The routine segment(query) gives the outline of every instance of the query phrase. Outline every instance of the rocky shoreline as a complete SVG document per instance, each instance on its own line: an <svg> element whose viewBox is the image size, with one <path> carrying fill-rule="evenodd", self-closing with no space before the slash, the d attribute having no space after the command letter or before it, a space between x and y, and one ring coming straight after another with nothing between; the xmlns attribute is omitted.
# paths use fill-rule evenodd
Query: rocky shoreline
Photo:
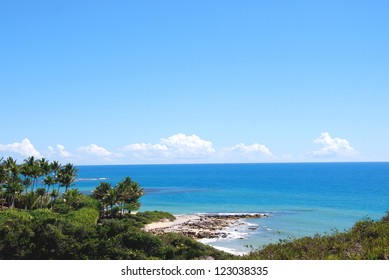
<svg viewBox="0 0 389 280"><path fill-rule="evenodd" d="M144 229L149 232L155 234L166 233L170 232L179 233L191 238L198 239L226 238L231 234L226 230L234 226L244 225L246 219L255 219L268 217L268 214L258 213L250 214L202 214L186 215L176 216L176 221L165 221L154 223L147 225ZM250 230L256 230L258 226L252 226L247 228Z"/></svg>

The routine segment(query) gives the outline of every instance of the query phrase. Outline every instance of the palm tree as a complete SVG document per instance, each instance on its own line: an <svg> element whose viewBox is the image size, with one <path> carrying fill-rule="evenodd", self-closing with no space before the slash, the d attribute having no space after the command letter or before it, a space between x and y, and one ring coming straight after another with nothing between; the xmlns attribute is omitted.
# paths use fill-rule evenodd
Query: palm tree
<svg viewBox="0 0 389 280"><path fill-rule="evenodd" d="M46 194L46 189L44 188L39 188L36 190L36 194L40 197L40 207L38 208L43 208L43 200Z"/></svg>
<svg viewBox="0 0 389 280"><path fill-rule="evenodd" d="M8 204L10 208L14 208L16 200L22 192L24 188L21 180L18 176L16 180L16 178L7 184L6 185L6 196L8 196Z"/></svg>
<svg viewBox="0 0 389 280"><path fill-rule="evenodd" d="M58 173L61 167L61 163L60 165L58 161L53 161L51 164L51 170L52 170L54 174Z"/></svg>
<svg viewBox="0 0 389 280"><path fill-rule="evenodd" d="M114 210L113 210L115 205L117 204L118 200L118 198L117 193L115 188L111 188L110 190L109 188L105 201L109 206L111 219L113 216Z"/></svg>
<svg viewBox="0 0 389 280"><path fill-rule="evenodd" d="M30 209L30 210L34 209L37 204L39 199L39 195L35 192L30 192L23 196L23 203L26 209Z"/></svg>
<svg viewBox="0 0 389 280"><path fill-rule="evenodd" d="M51 176L50 175L46 176L43 180L43 184L45 184L47 186L46 195L49 194L50 190L50 187L55 185L56 184L56 180Z"/></svg>
<svg viewBox="0 0 389 280"><path fill-rule="evenodd" d="M28 192L28 188L32 185L32 181L31 178L27 177L24 178L22 182L25 189L25 194L29 193Z"/></svg>
<svg viewBox="0 0 389 280"><path fill-rule="evenodd" d="M77 208L80 201L80 199L81 193L77 190L79 189L71 189L69 190L63 194L63 199L64 197L65 204L74 209Z"/></svg>
<svg viewBox="0 0 389 280"><path fill-rule="evenodd" d="M48 176L50 174L51 170L51 166L49 162L44 158L43 158L38 161L38 163L41 170L40 175L41 176ZM42 185L42 187L44 183L42 178Z"/></svg>
<svg viewBox="0 0 389 280"><path fill-rule="evenodd" d="M121 204L121 212L122 216L124 213L124 209L128 210L131 214L131 210L135 210L139 208L140 206L139 199L144 193L144 189L140 187L138 183L134 181L132 181L130 177L125 177L122 181L118 183L116 187L118 195L120 206Z"/></svg>
<svg viewBox="0 0 389 280"><path fill-rule="evenodd" d="M59 193L53 188L51 193L50 194L50 209L52 209L54 200L59 196Z"/></svg>
<svg viewBox="0 0 389 280"><path fill-rule="evenodd" d="M38 179L43 173L42 169L40 165L40 161L39 160L35 160L34 156L31 156L24 160L26 167L26 175L27 175L33 178L32 190L30 191L34 191L35 187L37 187L38 181Z"/></svg>
<svg viewBox="0 0 389 280"><path fill-rule="evenodd" d="M35 179L34 175L34 171L36 164L36 162L34 156L31 156L24 160L24 163L22 167L22 175L24 175L26 177L30 177ZM34 179L32 182L32 190L33 192L34 188L36 182Z"/></svg>
<svg viewBox="0 0 389 280"><path fill-rule="evenodd" d="M0 184L0 210L3 210L3 206L6 201L5 196L4 198L5 193L4 192L3 186L4 185Z"/></svg>
<svg viewBox="0 0 389 280"><path fill-rule="evenodd" d="M28 177L25 177L22 181L23 187L24 185L25 193L25 197L28 193L28 189L31 185L32 183L32 179ZM28 207L26 203L25 206L26 211Z"/></svg>
<svg viewBox="0 0 389 280"><path fill-rule="evenodd" d="M58 176L58 180L60 185L65 187L65 193L69 192L68 191L68 188L75 182L75 178L77 174L77 169L73 166L74 165L69 163L60 169Z"/></svg>
<svg viewBox="0 0 389 280"><path fill-rule="evenodd" d="M4 160L3 162L3 158L0 158L0 185L4 184L6 181L8 176L6 166Z"/></svg>
<svg viewBox="0 0 389 280"><path fill-rule="evenodd" d="M55 184L59 184L58 177L58 175L61 169L61 163L60 165L58 161L53 161L51 164L52 177L54 178L55 182ZM59 185L58 187L58 192L59 190ZM54 185L53 188L54 190Z"/></svg>
<svg viewBox="0 0 389 280"><path fill-rule="evenodd" d="M15 179L19 177L20 167L17 163L12 157L8 157L6 161L5 162L5 168L8 173L8 179L12 181L17 180Z"/></svg>
<svg viewBox="0 0 389 280"><path fill-rule="evenodd" d="M105 216L105 212L107 209L107 205L106 203L108 194L110 189L112 189L112 187L110 183L106 182L100 182L100 183L93 191L92 196L98 200L100 201L101 207L100 217L104 217Z"/></svg>

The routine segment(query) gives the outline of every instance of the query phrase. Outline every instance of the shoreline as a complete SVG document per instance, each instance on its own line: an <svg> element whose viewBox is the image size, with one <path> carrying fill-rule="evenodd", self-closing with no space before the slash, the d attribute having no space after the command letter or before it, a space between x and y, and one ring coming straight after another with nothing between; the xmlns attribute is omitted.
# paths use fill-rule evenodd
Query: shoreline
<svg viewBox="0 0 389 280"><path fill-rule="evenodd" d="M244 239L242 232L238 232L238 227L243 225L247 226L248 230L256 230L260 225L252 225L245 221L251 219L267 218L270 215L263 213L246 213L242 214L238 213L224 213L222 214L195 214L173 215L177 218L173 221L169 220L165 220L156 222L146 225L143 229L148 232L153 234L176 233L192 238L204 244L212 246L209 241L219 239L225 239L229 238L234 239ZM225 248L218 246L214 246L218 249L231 253L234 253L229 248ZM235 230L231 232L231 228L235 228Z"/></svg>

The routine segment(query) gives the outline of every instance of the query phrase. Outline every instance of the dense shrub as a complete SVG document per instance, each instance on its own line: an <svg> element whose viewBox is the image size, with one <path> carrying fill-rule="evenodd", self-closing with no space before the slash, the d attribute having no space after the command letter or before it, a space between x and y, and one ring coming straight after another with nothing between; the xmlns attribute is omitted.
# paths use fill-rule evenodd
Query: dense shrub
<svg viewBox="0 0 389 280"><path fill-rule="evenodd" d="M0 211L0 259L113 259L117 260L176 259L303 259L311 260L316 259L389 259L389 214L378 221L367 219L357 222L349 231L341 233L335 231L329 235L318 235L292 240L283 240L276 244L270 244L243 257L236 257L178 234L171 233L167 234L153 235L142 230L145 224L165 219L175 219L170 213L156 211L125 215L119 219L99 219L99 210L95 207L93 202L86 200L85 207L75 210L68 209L65 214L54 212L48 209L24 210L17 210L9 209Z"/></svg>
<svg viewBox="0 0 389 280"><path fill-rule="evenodd" d="M320 259L318 260L333 259L352 259L356 260L361 259L389 259L389 214L379 221L375 221L367 219L357 222L349 231L342 233L335 232L330 235L316 235L313 237L308 237L287 241L282 241L276 244L270 244L261 249L253 251L243 259L278 259L282 260L297 259L301 260L305 259L309 260Z"/></svg>
<svg viewBox="0 0 389 280"><path fill-rule="evenodd" d="M158 211L139 213L119 219L104 219L98 222L99 213L96 208L85 207L77 210L69 211L65 214L57 213L47 209L38 209L33 211L15 210L6 210L0 211L0 259L121 259L126 260L137 259L141 260L150 259L196 259L211 256L215 258L228 258L228 254L222 253L208 246L198 243L191 239L178 235L155 236L140 229L146 224L161 219L174 219L171 214Z"/></svg>

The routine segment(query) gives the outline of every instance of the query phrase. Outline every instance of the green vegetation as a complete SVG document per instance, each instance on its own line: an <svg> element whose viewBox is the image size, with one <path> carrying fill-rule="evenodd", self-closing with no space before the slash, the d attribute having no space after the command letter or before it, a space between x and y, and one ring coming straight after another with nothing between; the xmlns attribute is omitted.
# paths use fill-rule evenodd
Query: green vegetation
<svg viewBox="0 0 389 280"><path fill-rule="evenodd" d="M113 187L108 183L104 182L97 186L92 196L83 195L76 189L69 188L76 180L77 170L70 164L62 166L57 162L49 163L45 159L37 160L30 156L23 164L18 164L11 158L0 161L0 259L93 259L97 260L108 259L141 259L199 259L203 258L228 259L231 255L199 243L189 238L174 234L156 236L141 230L146 224L165 219L172 220L176 218L169 213L156 211L131 214L131 211L138 209L140 205L139 199L144 193L138 184L127 177Z"/></svg>
<svg viewBox="0 0 389 280"><path fill-rule="evenodd" d="M100 217L103 218L108 216L112 218L119 216L123 216L125 212L131 213L131 211L139 209L140 205L138 199L144 194L144 190L139 186L137 182L132 181L130 177L126 177L113 188L110 183L106 182L101 182L96 188L93 192L93 197L99 200L101 206L100 209Z"/></svg>
<svg viewBox="0 0 389 280"><path fill-rule="evenodd" d="M149 259L197 259L211 257L217 259L228 259L229 255L185 237L173 234L168 234L160 236L155 236L140 229L146 224L161 219L172 219L172 214L161 212L147 212L128 215L119 219L103 219L98 221L99 213L98 209L85 207L77 210L70 211L66 214L56 213L47 209L39 209L30 211L11 209L0 211L0 259L93 259L97 260L106 259L138 259L142 260Z"/></svg>
<svg viewBox="0 0 389 280"><path fill-rule="evenodd" d="M282 240L278 243L265 246L242 257L236 257L178 234L167 234L153 235L142 230L146 224L166 219L173 220L174 216L168 213L159 211L130 213L140 207L139 199L144 193L138 184L127 177L113 187L108 183L104 182L97 186L92 196L83 195L76 189L69 188L75 181L77 170L70 164L62 166L56 162L50 163L43 159L38 160L31 157L19 165L11 158L0 160L0 259L73 259L77 260L86 259L102 260L107 259L145 260L150 259L275 259L283 260L346 259L389 259L389 214L378 221L367 219L356 223L349 231L340 233L335 231L330 235L318 235L292 240Z"/></svg>
<svg viewBox="0 0 389 280"><path fill-rule="evenodd" d="M261 249L253 251L243 259L265 259L288 260L334 260L338 259L343 260L360 260L389 259L389 212L385 217L378 221L374 221L370 219L366 219L358 222L347 232L340 233L336 231L330 235L316 235L312 237L305 237L300 239L290 240L283 240L276 244L268 245Z"/></svg>
<svg viewBox="0 0 389 280"><path fill-rule="evenodd" d="M80 194L77 190L69 190L76 180L77 170L71 163L62 166L56 161L51 163L43 158L38 160L32 156L24 160L23 164L18 164L13 158L9 157L6 160L0 159L0 211L4 208L16 209L15 208L28 210L48 208L53 208L57 204L64 204L64 206L58 206L63 208L74 209ZM65 189L61 195L61 187Z"/></svg>

